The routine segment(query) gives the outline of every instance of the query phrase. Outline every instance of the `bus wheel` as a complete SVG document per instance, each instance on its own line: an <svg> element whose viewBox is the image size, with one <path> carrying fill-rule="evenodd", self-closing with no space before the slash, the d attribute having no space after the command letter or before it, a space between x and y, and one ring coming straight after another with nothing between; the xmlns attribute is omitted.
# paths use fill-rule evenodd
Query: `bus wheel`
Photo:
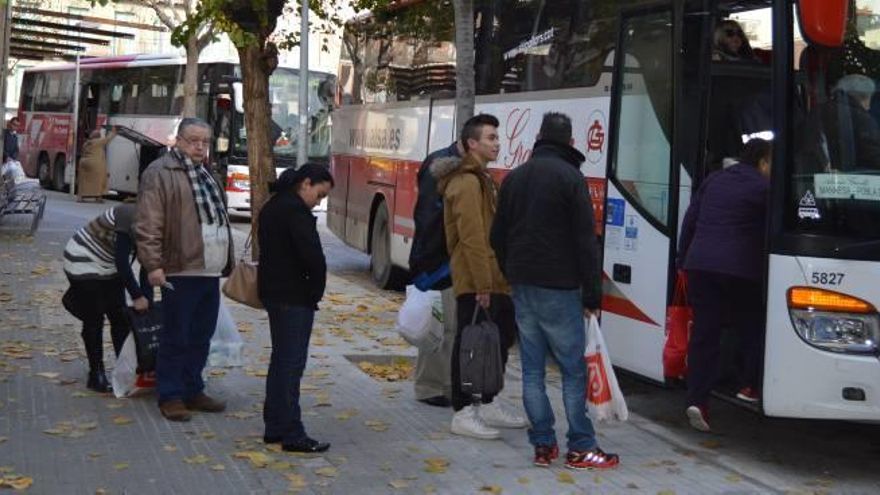
<svg viewBox="0 0 880 495"><path fill-rule="evenodd" d="M57 155L55 161L53 169L53 188L58 191L66 191L67 187L64 180L65 178L64 174L65 168L65 159L64 155Z"/></svg>
<svg viewBox="0 0 880 495"><path fill-rule="evenodd" d="M395 290L402 289L406 280L406 272L400 268L393 265L391 259L391 231L389 223L389 214L385 203L383 201L379 206L374 217L372 225L371 248L371 272L372 278L379 288L387 290Z"/></svg>
<svg viewBox="0 0 880 495"><path fill-rule="evenodd" d="M48 155L41 153L38 158L38 177L41 187L48 189L52 189L52 183L51 170Z"/></svg>

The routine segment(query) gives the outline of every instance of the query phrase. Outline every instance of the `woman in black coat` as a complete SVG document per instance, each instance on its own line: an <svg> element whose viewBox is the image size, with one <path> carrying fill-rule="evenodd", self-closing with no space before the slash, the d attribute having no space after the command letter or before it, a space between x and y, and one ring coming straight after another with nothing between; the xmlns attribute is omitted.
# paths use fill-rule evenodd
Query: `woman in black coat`
<svg viewBox="0 0 880 495"><path fill-rule="evenodd" d="M694 313L688 352L688 402L687 415L692 426L700 431L709 431L708 414L708 398L717 378L722 324L727 315L740 338L743 357L740 390L736 397L749 402L758 401L765 310L762 294L762 279L766 257L765 246L767 209L769 197L769 178L772 146L770 142L756 138L747 142L737 163L706 178L693 198L683 221L679 249L679 266L687 271L689 300Z"/></svg>
<svg viewBox="0 0 880 495"><path fill-rule="evenodd" d="M323 295L326 282L326 264L312 209L328 195L334 184L333 177L323 165L307 163L296 169L286 169L269 188L274 194L263 207L259 215L259 250L258 286L260 298L268 313L270 324L272 350L267 382L263 416L265 425L264 443L281 443L284 451L301 452L323 452L329 448L329 444L316 441L306 434L302 423L299 403L300 383L306 364L315 311Z"/></svg>

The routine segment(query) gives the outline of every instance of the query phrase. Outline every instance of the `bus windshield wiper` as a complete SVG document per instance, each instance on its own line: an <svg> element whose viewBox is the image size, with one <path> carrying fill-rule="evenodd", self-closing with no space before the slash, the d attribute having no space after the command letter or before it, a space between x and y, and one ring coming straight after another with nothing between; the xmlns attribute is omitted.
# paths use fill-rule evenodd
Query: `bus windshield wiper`
<svg viewBox="0 0 880 495"><path fill-rule="evenodd" d="M855 250L866 249L873 249L880 248L880 239L875 239L875 240L855 242L843 245L839 245L835 246L834 251L836 253L847 253Z"/></svg>

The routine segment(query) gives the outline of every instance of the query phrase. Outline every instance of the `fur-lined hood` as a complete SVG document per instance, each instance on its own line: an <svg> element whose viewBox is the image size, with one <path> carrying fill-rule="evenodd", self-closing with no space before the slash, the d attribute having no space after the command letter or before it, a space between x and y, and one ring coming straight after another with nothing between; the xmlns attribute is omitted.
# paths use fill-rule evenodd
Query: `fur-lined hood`
<svg viewBox="0 0 880 495"><path fill-rule="evenodd" d="M446 157L437 159L430 165L430 173L435 179L438 185L438 190L442 196L451 179L462 173L472 173L478 176L482 180L484 175L482 166L473 158L467 155L464 157Z"/></svg>

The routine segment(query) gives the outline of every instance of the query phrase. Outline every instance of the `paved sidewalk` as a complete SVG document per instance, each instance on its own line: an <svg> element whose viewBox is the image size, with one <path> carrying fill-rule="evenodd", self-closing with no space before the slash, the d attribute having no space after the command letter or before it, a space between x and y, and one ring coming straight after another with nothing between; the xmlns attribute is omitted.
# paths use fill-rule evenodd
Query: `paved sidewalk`
<svg viewBox="0 0 880 495"><path fill-rule="evenodd" d="M566 494L571 493L761 493L813 491L801 486L769 486L718 461L718 441L711 438L684 445L659 426L635 414L629 423L598 425L602 448L621 454L622 467L612 472L573 472L557 466L549 470L533 467L525 430L506 430L501 441L477 441L448 434L451 411L423 405L414 400L411 381L381 382L362 372L357 363L403 363L415 352L394 334L393 322L403 295L367 289L351 272L330 275L327 296L316 321L302 401L307 430L313 437L333 443L327 455L309 456L287 454L262 444L261 406L269 352L268 323L264 312L227 302L245 339L245 367L209 370L208 391L229 401L226 414L199 414L189 423L171 423L161 418L153 396L125 399L94 395L84 388L86 368L77 322L59 306L66 285L60 259L65 241L84 220L74 221L76 204L52 196L40 231L33 240L0 228L0 469L2 478L26 483L31 478L30 493L235 493L482 493ZM520 408L520 378L509 372L502 399L509 406ZM558 419L564 417L557 385L550 390ZM105 336L108 367L113 364L109 336ZM81 218L101 210L96 206Z"/></svg>

